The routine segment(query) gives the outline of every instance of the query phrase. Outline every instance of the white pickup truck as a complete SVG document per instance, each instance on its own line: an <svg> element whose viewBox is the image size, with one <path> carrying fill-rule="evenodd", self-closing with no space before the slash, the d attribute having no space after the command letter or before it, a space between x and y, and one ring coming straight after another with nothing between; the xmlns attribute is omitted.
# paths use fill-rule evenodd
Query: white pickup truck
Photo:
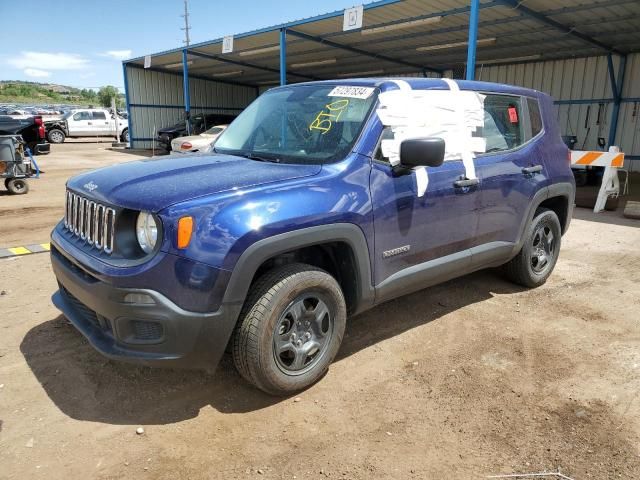
<svg viewBox="0 0 640 480"><path fill-rule="evenodd" d="M106 109L75 109L66 113L59 119L46 121L45 124L47 132L47 137L50 143L63 143L67 137L82 137L115 136L116 120L112 114ZM128 142L129 138L128 120L117 116L117 134L121 141Z"/></svg>

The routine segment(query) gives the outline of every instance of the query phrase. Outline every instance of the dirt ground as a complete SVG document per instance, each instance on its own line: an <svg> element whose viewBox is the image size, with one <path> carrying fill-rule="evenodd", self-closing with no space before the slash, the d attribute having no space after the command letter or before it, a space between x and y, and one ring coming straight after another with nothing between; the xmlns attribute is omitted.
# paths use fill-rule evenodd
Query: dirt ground
<svg viewBox="0 0 640 480"><path fill-rule="evenodd" d="M621 218L618 212L596 215L579 208L565 237L557 268L547 284L537 290L523 291L491 272L481 272L393 301L350 320L339 357L323 380L296 398L273 399L246 385L226 357L215 374L139 368L106 360L93 350L49 302L56 285L45 253L0 261L0 479L210 479L215 478L332 479L472 479L504 474L558 471L574 479L640 479L640 222ZM0 196L0 248L47 241L49 231L62 214L65 178L80 170L136 158L131 154L101 150L95 144L65 144L39 160L46 173L25 197Z"/></svg>

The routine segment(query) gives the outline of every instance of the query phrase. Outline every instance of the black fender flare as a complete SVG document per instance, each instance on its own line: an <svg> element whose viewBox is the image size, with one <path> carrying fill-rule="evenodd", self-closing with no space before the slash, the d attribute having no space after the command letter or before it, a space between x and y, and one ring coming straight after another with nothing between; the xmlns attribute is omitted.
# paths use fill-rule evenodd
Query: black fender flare
<svg viewBox="0 0 640 480"><path fill-rule="evenodd" d="M515 256L521 249L525 239L524 236L527 227L531 222L539 205L547 199L558 197L565 197L567 200L567 217L564 223L565 227L563 233L567 230L571 219L575 198L575 185L569 182L560 182L542 188L535 193L530 202L526 213L523 217L519 230L516 244L515 245L511 257Z"/></svg>
<svg viewBox="0 0 640 480"><path fill-rule="evenodd" d="M358 292L358 296L354 313L360 312L372 306L374 299L369 248L363 231L356 224L346 223L337 223L304 228L276 235L257 241L246 249L235 264L223 298L223 304L243 305L252 280L259 267L267 260L275 256L301 248L331 242L343 242L349 245L355 258Z"/></svg>

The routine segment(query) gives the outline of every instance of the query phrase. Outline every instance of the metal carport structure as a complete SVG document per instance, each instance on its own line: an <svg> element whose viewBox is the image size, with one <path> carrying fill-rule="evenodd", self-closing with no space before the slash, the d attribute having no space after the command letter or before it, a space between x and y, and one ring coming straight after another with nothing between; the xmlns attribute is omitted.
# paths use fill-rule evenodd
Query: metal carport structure
<svg viewBox="0 0 640 480"><path fill-rule="evenodd" d="M560 122L565 134L575 134L582 149L597 149L598 138L605 138L606 145L619 144L630 160L640 159L640 135L636 124L640 93L640 3L636 0L567 0L561 3L549 0L438 0L379 0L362 6L362 27L343 30L345 11L341 10L233 36L233 50L223 54L223 38L195 44L125 61L123 65L133 147L148 147L153 136L152 129L193 111L238 112L265 89L280 84L311 80L365 76L426 76L481 79L521 85L550 93L556 100Z"/></svg>

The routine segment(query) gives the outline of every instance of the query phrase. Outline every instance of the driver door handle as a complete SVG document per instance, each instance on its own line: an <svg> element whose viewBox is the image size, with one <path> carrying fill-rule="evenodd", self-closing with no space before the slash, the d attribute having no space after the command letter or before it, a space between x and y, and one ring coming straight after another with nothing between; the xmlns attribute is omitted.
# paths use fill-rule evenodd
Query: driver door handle
<svg viewBox="0 0 640 480"><path fill-rule="evenodd" d="M538 173L542 171L544 166L540 165L534 165L536 166L531 166L522 168L522 172L524 175L528 175Z"/></svg>
<svg viewBox="0 0 640 480"><path fill-rule="evenodd" d="M474 186L479 184L479 180L478 178L475 178L471 179L461 179L453 182L454 187L459 188L469 187Z"/></svg>

